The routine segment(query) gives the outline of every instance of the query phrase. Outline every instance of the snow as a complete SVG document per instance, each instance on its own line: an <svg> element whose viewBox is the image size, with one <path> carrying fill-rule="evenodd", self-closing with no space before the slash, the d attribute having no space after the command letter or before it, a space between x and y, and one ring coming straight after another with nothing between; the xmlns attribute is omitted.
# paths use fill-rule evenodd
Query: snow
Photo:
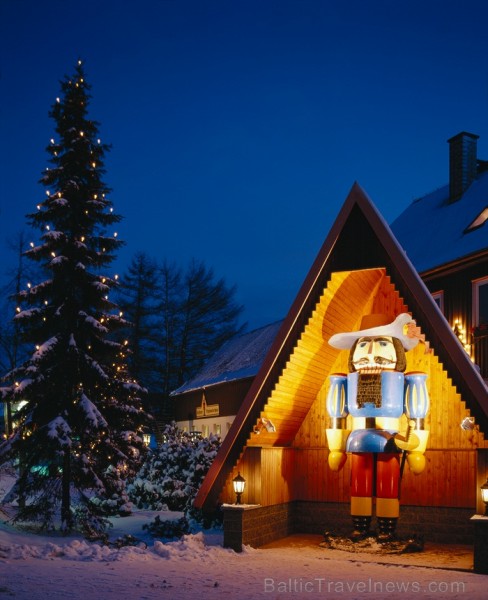
<svg viewBox="0 0 488 600"><path fill-rule="evenodd" d="M21 382L16 382L15 388L15 392L17 396L20 395L32 384L33 380L31 379L24 378Z"/></svg>
<svg viewBox="0 0 488 600"><path fill-rule="evenodd" d="M79 315L85 317L85 322L102 333L107 333L108 329L99 322L98 320L91 316L81 311L80 311Z"/></svg>
<svg viewBox="0 0 488 600"><path fill-rule="evenodd" d="M58 343L58 339L57 336L53 336L48 340L39 346L39 347L34 354L32 358L36 360L39 359L45 355L48 352Z"/></svg>
<svg viewBox="0 0 488 600"><path fill-rule="evenodd" d="M66 206L68 203L67 199L63 198L56 198L52 200L52 204L58 206Z"/></svg>
<svg viewBox="0 0 488 600"><path fill-rule="evenodd" d="M48 437L54 439L58 439L62 445L70 445L69 438L71 433L71 429L65 420L60 416L59 416L54 419L48 424Z"/></svg>
<svg viewBox="0 0 488 600"><path fill-rule="evenodd" d="M155 540L142 528L158 514L164 519L178 519L182 513L138 511L127 517L113 518L109 545L86 541L81 536L39 535L12 527L7 521L7 514L0 512L0 598L26 600L103 598L107 600L152 600L176 597L180 600L192 600L199 598L246 600L300 598L320 599L339 598L346 600L365 598L380 600L388 598L459 599L481 600L486 597L486 576L454 568L440 554L437 565L423 566L418 554L377 557L324 549L319 546L319 536L290 537L285 545L273 544L266 548L256 549L245 546L240 554L223 547L223 534L218 529L195 532L175 541ZM0 499L14 481L3 472L0 479ZM116 542L127 535L134 536L138 540L135 546L121 546Z"/></svg>
<svg viewBox="0 0 488 600"><path fill-rule="evenodd" d="M279 321L269 325L235 337L224 344L213 356L196 376L179 388L171 393L172 396L220 383L251 377L256 375L276 336L283 321Z"/></svg>
<svg viewBox="0 0 488 600"><path fill-rule="evenodd" d="M108 285L105 284L98 281L94 281L91 285L96 289L103 293L107 292L110 289Z"/></svg>
<svg viewBox="0 0 488 600"><path fill-rule="evenodd" d="M484 172L474 181L458 201L448 204L449 186L447 185L413 202L390 226L395 236L402 246L418 272L422 272L435 267L488 248L487 224L471 231L465 230L488 205L488 172Z"/></svg>
<svg viewBox="0 0 488 600"><path fill-rule="evenodd" d="M68 260L67 257L63 256L54 257L52 261L51 259L50 265L56 265L61 264L67 261Z"/></svg>
<svg viewBox="0 0 488 600"><path fill-rule="evenodd" d="M26 532L20 532L5 524L0 525L0 596L26 600L66 598L81 599L102 597L108 600L177 598L181 600L201 598L228 598L252 600L263 598L340 598L347 599L368 597L377 600L389 598L468 598L475 600L486 597L486 576L452 569L408 566L409 557L405 555L400 564L377 562L352 555L323 549L313 540L281 547L256 549L245 546L241 554L222 547L222 533L214 530L194 533L172 542L151 539L142 529L143 524L153 519L155 513L139 512L130 517L115 519L110 538L114 541L127 533L141 539L139 545L119 547L88 542L78 537L37 536Z"/></svg>
<svg viewBox="0 0 488 600"><path fill-rule="evenodd" d="M41 309L37 308L31 308L33 309L21 310L23 311L17 313L14 317L15 320L18 320L26 318L31 318L41 313Z"/></svg>
<svg viewBox="0 0 488 600"><path fill-rule="evenodd" d="M83 392L79 402L80 407L83 411L87 420L90 424L90 427L94 429L99 429L107 426L107 422L97 408Z"/></svg>
<svg viewBox="0 0 488 600"><path fill-rule="evenodd" d="M60 231L49 231L43 234L43 238L50 241L63 240L66 236L66 234ZM66 199L65 202L66 204Z"/></svg>

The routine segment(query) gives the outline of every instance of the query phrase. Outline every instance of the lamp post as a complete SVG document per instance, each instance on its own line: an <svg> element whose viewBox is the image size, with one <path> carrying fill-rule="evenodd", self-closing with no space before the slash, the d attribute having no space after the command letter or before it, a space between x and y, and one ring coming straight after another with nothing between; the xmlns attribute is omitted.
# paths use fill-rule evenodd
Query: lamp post
<svg viewBox="0 0 488 600"><path fill-rule="evenodd" d="M238 505L241 504L241 496L244 491L246 480L240 475L239 471L238 474L233 480L233 485L234 491L236 495L236 503L234 503ZM488 493L488 488L487 491Z"/></svg>
<svg viewBox="0 0 488 600"><path fill-rule="evenodd" d="M488 516L488 477L487 480L480 488L481 492L481 498L485 505L485 516Z"/></svg>

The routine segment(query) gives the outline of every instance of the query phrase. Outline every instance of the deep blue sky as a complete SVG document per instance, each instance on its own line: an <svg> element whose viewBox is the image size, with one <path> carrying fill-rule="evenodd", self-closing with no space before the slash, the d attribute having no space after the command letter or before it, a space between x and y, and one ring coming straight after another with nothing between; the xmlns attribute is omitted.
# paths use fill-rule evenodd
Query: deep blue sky
<svg viewBox="0 0 488 600"><path fill-rule="evenodd" d="M480 135L478 156L488 159L488 6L485 0L289 0L96 0L0 0L0 245L7 265L6 240L25 226L25 214L34 210L45 189L37 182L48 161L45 149L55 130L47 114L59 91L59 80L82 58L93 96L89 116L100 122L102 140L114 146L107 158L105 180L111 188L115 209L124 216L118 235L127 242L112 270L121 273L136 250L183 264L192 257L200 258L230 285L237 284L237 299L246 309L244 317L251 329L284 317L355 180L361 184L389 223L414 199L448 182L448 138L464 129Z"/></svg>

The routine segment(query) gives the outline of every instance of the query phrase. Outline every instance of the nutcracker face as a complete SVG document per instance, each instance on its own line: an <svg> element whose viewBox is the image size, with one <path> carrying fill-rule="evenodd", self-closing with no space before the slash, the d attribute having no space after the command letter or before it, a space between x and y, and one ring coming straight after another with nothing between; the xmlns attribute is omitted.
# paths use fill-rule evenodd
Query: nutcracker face
<svg viewBox="0 0 488 600"><path fill-rule="evenodd" d="M394 370L396 366L398 358L395 346L393 342L393 338L388 336L382 336L378 337L365 337L359 338L354 349L351 362L356 371L378 369L382 370L387 369Z"/></svg>

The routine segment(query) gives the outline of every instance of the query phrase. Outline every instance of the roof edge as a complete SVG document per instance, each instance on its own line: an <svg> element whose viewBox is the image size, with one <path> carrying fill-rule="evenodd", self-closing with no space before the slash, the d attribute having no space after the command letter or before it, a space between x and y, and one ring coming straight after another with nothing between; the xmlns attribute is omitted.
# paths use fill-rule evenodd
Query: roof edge
<svg viewBox="0 0 488 600"><path fill-rule="evenodd" d="M315 259L280 329L237 414L227 435L196 496L195 506L204 510L213 508L218 503L218 498L228 476L242 452L254 420L258 418L265 401L262 396L269 378L273 375L277 377L277 367L280 355L300 333L300 316L305 309L310 308L310 303L319 281L324 278L324 272L337 241L353 209L357 206L381 244L390 262L395 285L404 296L409 307L415 307L416 316L429 340L434 347L456 386L479 423L481 430L488 434L488 391L481 377L475 370L471 362L450 328L431 295L386 222L361 186L355 182Z"/></svg>

